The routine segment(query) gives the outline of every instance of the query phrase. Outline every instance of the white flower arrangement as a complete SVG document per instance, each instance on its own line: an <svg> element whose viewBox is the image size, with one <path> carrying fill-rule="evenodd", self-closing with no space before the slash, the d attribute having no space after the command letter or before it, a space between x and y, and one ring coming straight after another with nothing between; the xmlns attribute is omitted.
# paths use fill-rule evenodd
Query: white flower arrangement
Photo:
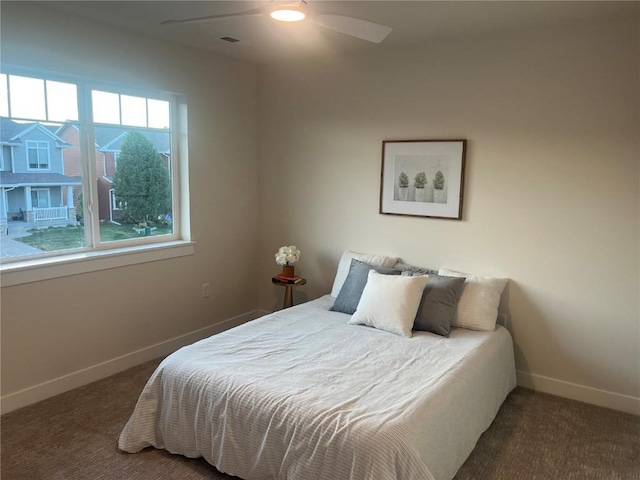
<svg viewBox="0 0 640 480"><path fill-rule="evenodd" d="M285 246L281 247L275 255L276 263L283 266L290 265L300 260L301 251L297 247L292 245L293 246Z"/></svg>

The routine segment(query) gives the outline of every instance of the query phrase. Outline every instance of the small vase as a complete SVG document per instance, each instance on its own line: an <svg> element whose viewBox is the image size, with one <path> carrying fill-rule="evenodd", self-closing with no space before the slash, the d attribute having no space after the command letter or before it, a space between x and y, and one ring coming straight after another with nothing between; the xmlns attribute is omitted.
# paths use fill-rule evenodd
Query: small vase
<svg viewBox="0 0 640 480"><path fill-rule="evenodd" d="M425 190L425 196L424 201L429 203L433 203L434 201L434 187L431 185L426 185Z"/></svg>
<svg viewBox="0 0 640 480"><path fill-rule="evenodd" d="M294 276L294 266L292 265L284 265L282 268L282 275L292 277Z"/></svg>
<svg viewBox="0 0 640 480"><path fill-rule="evenodd" d="M435 189L434 192L434 202L437 203L447 203L447 194L446 190L442 189Z"/></svg>

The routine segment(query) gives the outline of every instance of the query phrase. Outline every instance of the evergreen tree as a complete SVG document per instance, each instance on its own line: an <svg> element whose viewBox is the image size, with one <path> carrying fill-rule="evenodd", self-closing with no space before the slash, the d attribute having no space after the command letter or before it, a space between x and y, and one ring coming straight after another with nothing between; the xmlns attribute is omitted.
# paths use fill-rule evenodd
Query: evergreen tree
<svg viewBox="0 0 640 480"><path fill-rule="evenodd" d="M427 183L427 180L425 172L420 172L415 176L414 181L414 186L417 188L424 188L426 183Z"/></svg>
<svg viewBox="0 0 640 480"><path fill-rule="evenodd" d="M409 183L409 179L407 174L405 172L401 172L399 176L399 186L400 188L404 188L408 187Z"/></svg>
<svg viewBox="0 0 640 480"><path fill-rule="evenodd" d="M171 182L169 172L165 167L162 159L152 142L139 132L133 131L125 135L118 158L114 182L114 191L117 201L126 205L126 220L133 223L141 223L149 220L156 221L159 216L163 216L171 210Z"/></svg>
<svg viewBox="0 0 640 480"><path fill-rule="evenodd" d="M444 175L441 171L437 171L434 178L433 183L434 188L440 190L444 189L445 181Z"/></svg>

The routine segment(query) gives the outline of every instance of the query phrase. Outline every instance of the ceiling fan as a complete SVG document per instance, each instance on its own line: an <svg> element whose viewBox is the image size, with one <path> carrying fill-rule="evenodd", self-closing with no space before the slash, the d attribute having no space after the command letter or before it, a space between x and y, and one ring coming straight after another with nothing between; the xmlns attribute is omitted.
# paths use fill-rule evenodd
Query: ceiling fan
<svg viewBox="0 0 640 480"><path fill-rule="evenodd" d="M393 30L389 27L348 16L316 12L309 6L306 0L285 3L270 0L268 4L257 8L234 13L202 16L193 18L174 20L166 20L160 23L164 25L169 25L213 21L229 18L259 16L269 16L277 21L292 22L304 20L319 26L370 42L379 43Z"/></svg>

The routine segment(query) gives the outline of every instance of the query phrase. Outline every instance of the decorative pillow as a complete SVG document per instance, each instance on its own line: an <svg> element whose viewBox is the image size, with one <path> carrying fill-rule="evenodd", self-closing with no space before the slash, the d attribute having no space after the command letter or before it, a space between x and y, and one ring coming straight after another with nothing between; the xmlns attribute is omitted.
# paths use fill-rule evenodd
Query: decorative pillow
<svg viewBox="0 0 640 480"><path fill-rule="evenodd" d="M373 266L380 266L390 268L396 264L398 259L397 257L391 257L369 254L362 254L346 250L343 254L339 262L331 293L331 296L335 298L337 297L348 274L350 269L351 260L355 258L355 259Z"/></svg>
<svg viewBox="0 0 640 480"><path fill-rule="evenodd" d="M423 267L415 266L399 262L394 265L394 269L400 270L402 275L407 275L411 276L420 275L426 275L437 274L438 270Z"/></svg>
<svg viewBox="0 0 640 480"><path fill-rule="evenodd" d="M373 266L355 259L354 257L351 261L349 273L333 305L329 310L350 314L355 312L368 279L368 274L371 269L381 274L390 275L399 275L400 271L390 268Z"/></svg>
<svg viewBox="0 0 640 480"><path fill-rule="evenodd" d="M359 324L371 326L375 328L408 337L412 336L411 331L425 286L429 280L427 276L382 275L371 269L368 274L368 279L356 311L348 322L350 324Z"/></svg>
<svg viewBox="0 0 640 480"><path fill-rule="evenodd" d="M421 302L414 323L413 329L431 332L442 336L449 337L451 326L456 317L456 310L465 281L465 277L450 277L431 274L424 290Z"/></svg>
<svg viewBox="0 0 640 480"><path fill-rule="evenodd" d="M494 330L498 312L498 308L502 292L507 283L507 279L473 275L442 268L438 274L447 276L460 277L465 277L464 287L458 305L456 319L451 325L474 330L489 331Z"/></svg>

